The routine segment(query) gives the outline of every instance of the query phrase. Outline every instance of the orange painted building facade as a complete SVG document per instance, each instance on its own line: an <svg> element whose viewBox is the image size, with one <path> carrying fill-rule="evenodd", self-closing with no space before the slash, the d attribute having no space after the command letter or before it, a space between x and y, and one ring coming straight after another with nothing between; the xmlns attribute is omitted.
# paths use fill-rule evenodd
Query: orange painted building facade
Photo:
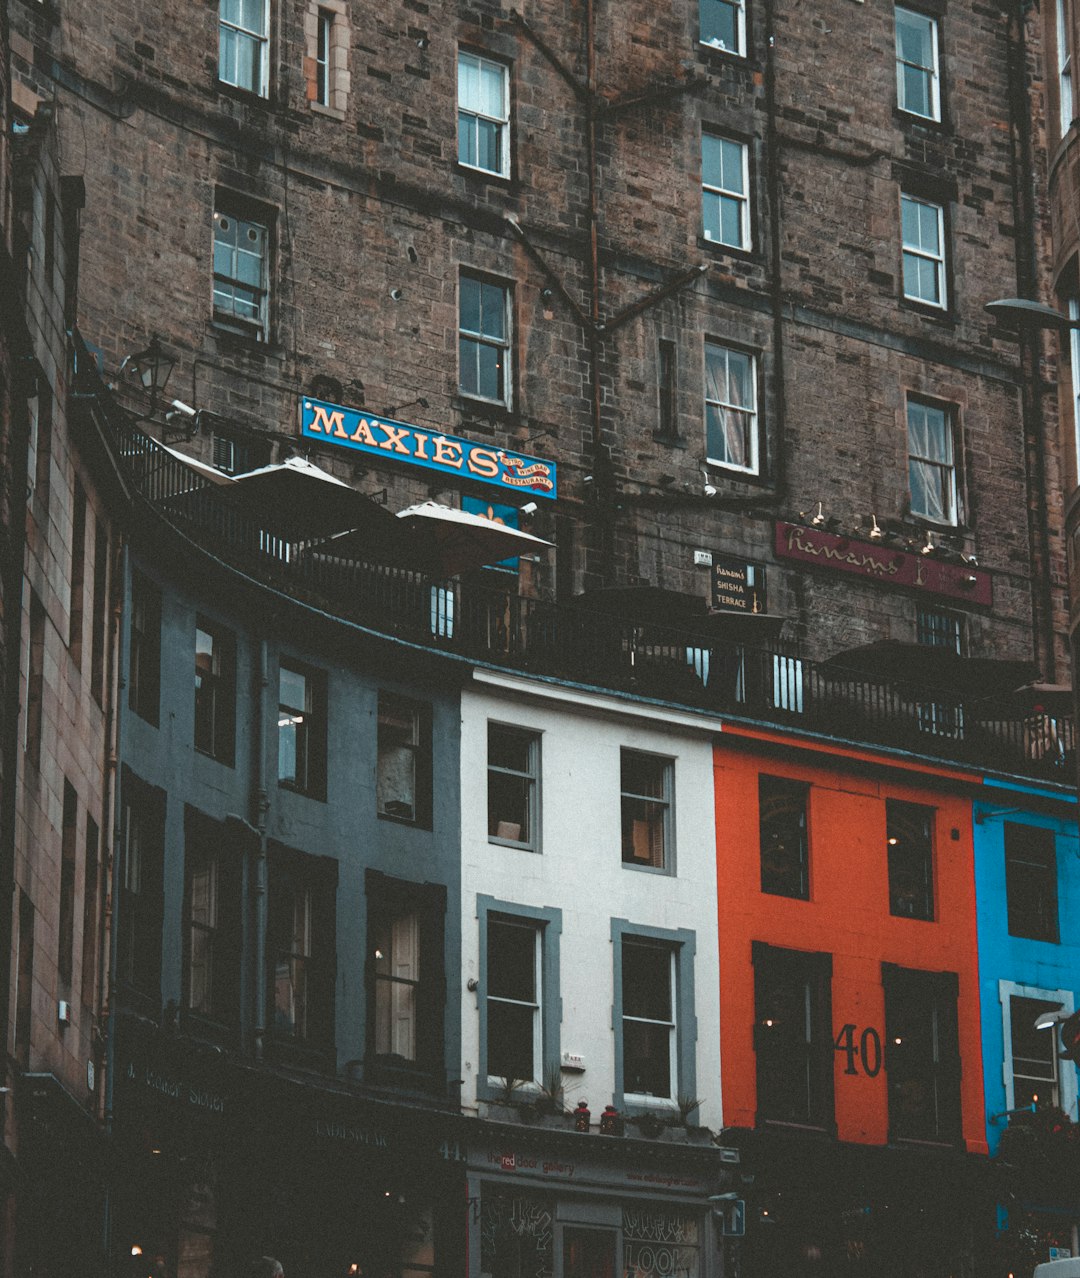
<svg viewBox="0 0 1080 1278"><path fill-rule="evenodd" d="M853 1025L854 1052L834 1049L835 1136L840 1140L880 1146L889 1140L886 1025L882 963L919 971L955 973L958 981L957 1024L961 1065L962 1142L969 1153L987 1153L982 1079L970 793L964 794L964 774L885 767L870 754L795 753L727 730L718 740L714 755L718 841L723 1106L725 1127L754 1127L757 1116L753 942L831 956L832 1037L835 1043L845 1025ZM808 786L809 900L762 891L759 776L791 778ZM890 912L886 800L933 808L933 920L897 916ZM881 1066L875 1070L873 1038L860 1047L866 1028L878 1032Z"/></svg>

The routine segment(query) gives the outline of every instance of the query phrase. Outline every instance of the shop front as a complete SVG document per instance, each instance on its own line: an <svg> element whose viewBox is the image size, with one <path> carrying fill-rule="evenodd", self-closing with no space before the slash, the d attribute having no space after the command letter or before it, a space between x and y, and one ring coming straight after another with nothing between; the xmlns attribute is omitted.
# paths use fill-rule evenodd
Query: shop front
<svg viewBox="0 0 1080 1278"><path fill-rule="evenodd" d="M487 1139L470 1142L468 1154L469 1273L485 1278L713 1278L725 1270L718 1195L739 1193L740 1178L736 1152L709 1145L680 1144L479 1123Z"/></svg>

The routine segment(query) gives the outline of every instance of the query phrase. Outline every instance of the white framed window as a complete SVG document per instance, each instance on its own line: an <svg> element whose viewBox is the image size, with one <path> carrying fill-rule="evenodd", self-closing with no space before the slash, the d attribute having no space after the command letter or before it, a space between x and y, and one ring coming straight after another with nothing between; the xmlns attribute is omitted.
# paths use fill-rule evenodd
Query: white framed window
<svg viewBox="0 0 1080 1278"><path fill-rule="evenodd" d="M958 487L955 454L955 418L951 408L912 398L907 400L910 508L912 514L942 524L958 524Z"/></svg>
<svg viewBox="0 0 1080 1278"><path fill-rule="evenodd" d="M1055 0L1056 59L1057 63L1059 102L1059 120L1060 136L1064 137L1071 127L1075 113L1074 94L1071 67L1071 47L1069 36L1066 4L1066 0Z"/></svg>
<svg viewBox="0 0 1080 1278"><path fill-rule="evenodd" d="M699 39L701 43L711 48L742 56L746 54L745 13L745 0L699 0Z"/></svg>
<svg viewBox="0 0 1080 1278"><path fill-rule="evenodd" d="M497 723L488 723L488 841L534 850L539 850L538 805L540 734L530 730Z"/></svg>
<svg viewBox="0 0 1080 1278"><path fill-rule="evenodd" d="M621 833L622 861L624 865L672 871L674 858L673 819L674 762L669 758L624 748L621 752Z"/></svg>
<svg viewBox="0 0 1080 1278"><path fill-rule="evenodd" d="M504 177L510 175L509 130L509 71L505 64L464 51L458 53L458 162L464 166Z"/></svg>
<svg viewBox="0 0 1080 1278"><path fill-rule="evenodd" d="M675 951L671 945L628 935L621 940L623 1091L628 1100L675 1100L679 1080Z"/></svg>
<svg viewBox="0 0 1080 1278"><path fill-rule="evenodd" d="M334 14L321 7L317 10L316 21L315 93L314 101L323 106L330 106L331 58L331 45Z"/></svg>
<svg viewBox="0 0 1080 1278"><path fill-rule="evenodd" d="M712 133L702 133L702 148L703 225L705 239L745 251L751 247L751 236L749 206L749 165L747 145Z"/></svg>
<svg viewBox="0 0 1080 1278"><path fill-rule="evenodd" d="M214 209L214 233L213 309L215 322L233 331L264 341L268 333L268 295L269 233L266 225L237 215L227 207Z"/></svg>
<svg viewBox="0 0 1080 1278"><path fill-rule="evenodd" d="M896 65L898 104L902 111L935 121L940 121L939 46L939 27L936 19L907 8L895 6Z"/></svg>
<svg viewBox="0 0 1080 1278"><path fill-rule="evenodd" d="M411 1062L417 1060L417 1012L420 983L420 922L416 912L407 910L393 911L386 909L372 920L375 999L375 1052L379 1055L394 1055Z"/></svg>
<svg viewBox="0 0 1080 1278"><path fill-rule="evenodd" d="M219 52L218 75L222 82L245 90L262 97L268 97L269 33L269 0L220 0L219 17Z"/></svg>
<svg viewBox="0 0 1080 1278"><path fill-rule="evenodd" d="M1072 404L1073 455L1075 467L1076 482L1080 485L1080 328L1074 327L1069 332L1069 339ZM1071 321L1080 321L1080 297L1072 296L1067 301L1067 313Z"/></svg>
<svg viewBox="0 0 1080 1278"><path fill-rule="evenodd" d="M705 348L705 413L706 459L709 464L754 474L759 472L759 438L757 400L756 360L751 354L706 341Z"/></svg>
<svg viewBox="0 0 1080 1278"><path fill-rule="evenodd" d="M486 1073L490 1083L505 1080L532 1084L543 1078L542 1041L542 973L541 928L531 919L491 914L487 918L486 947Z"/></svg>
<svg viewBox="0 0 1080 1278"><path fill-rule="evenodd" d="M946 289L944 208L939 204L901 193L901 212L903 259L903 294L905 298L942 309L947 305Z"/></svg>
<svg viewBox="0 0 1080 1278"><path fill-rule="evenodd" d="M510 406L510 291L507 286L462 272L459 283L459 390L466 396Z"/></svg>
<svg viewBox="0 0 1080 1278"><path fill-rule="evenodd" d="M1000 979L998 983L1002 1017L1003 1051L1003 1076L1005 1087L1005 1109L1020 1108L1031 1103L1036 1095L1039 1103L1056 1105L1075 1120L1077 1113L1077 1071L1071 1068L1061 1069L1058 1063L1059 1034L1057 1024L1045 1029L1035 1030L1034 1021L1044 1011L1059 1011L1063 1017L1074 1011L1074 993L1070 990L1053 990Z"/></svg>

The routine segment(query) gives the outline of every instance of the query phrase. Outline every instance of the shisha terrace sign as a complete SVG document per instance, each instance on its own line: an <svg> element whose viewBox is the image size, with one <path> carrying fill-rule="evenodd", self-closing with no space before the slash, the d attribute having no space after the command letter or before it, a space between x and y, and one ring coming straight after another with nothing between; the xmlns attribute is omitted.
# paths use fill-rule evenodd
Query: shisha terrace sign
<svg viewBox="0 0 1080 1278"><path fill-rule="evenodd" d="M383 458L473 479L502 489L550 499L557 497L556 463L434 431L419 426L386 419L308 397L301 399L301 431L303 436Z"/></svg>

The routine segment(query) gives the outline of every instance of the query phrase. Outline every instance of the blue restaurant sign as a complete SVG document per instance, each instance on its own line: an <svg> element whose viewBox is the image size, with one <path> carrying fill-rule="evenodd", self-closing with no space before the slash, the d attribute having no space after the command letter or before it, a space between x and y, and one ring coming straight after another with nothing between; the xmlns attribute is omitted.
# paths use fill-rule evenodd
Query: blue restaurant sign
<svg viewBox="0 0 1080 1278"><path fill-rule="evenodd" d="M556 498L556 463L513 452L495 445L483 445L418 426L378 417L345 407L306 397L302 399L301 426L303 436L377 456L477 480L510 491L552 499Z"/></svg>

